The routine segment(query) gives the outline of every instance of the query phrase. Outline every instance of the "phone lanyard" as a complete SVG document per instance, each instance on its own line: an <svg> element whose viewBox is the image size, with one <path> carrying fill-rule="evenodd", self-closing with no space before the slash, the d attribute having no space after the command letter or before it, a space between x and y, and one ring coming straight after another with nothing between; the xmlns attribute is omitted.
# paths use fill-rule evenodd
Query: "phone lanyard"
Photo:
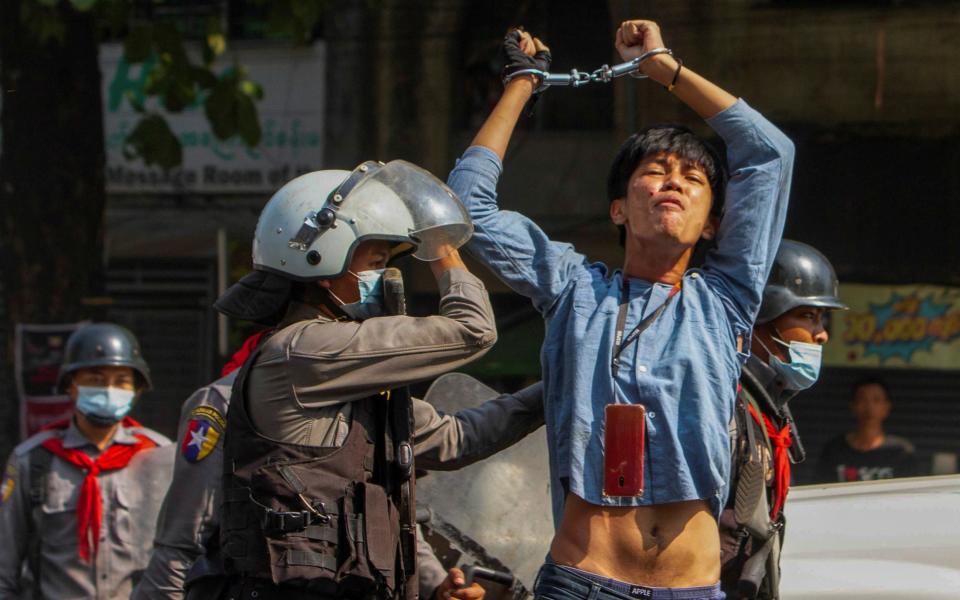
<svg viewBox="0 0 960 600"><path fill-rule="evenodd" d="M625 338L623 338L629 300L629 281L624 278L621 302L619 308L614 344L614 349L611 368L613 376L617 375L620 363L619 358L624 349L637 340L642 333L662 314L673 299L680 292L682 285L682 280L677 282L671 289L666 299L657 309L641 320Z"/></svg>

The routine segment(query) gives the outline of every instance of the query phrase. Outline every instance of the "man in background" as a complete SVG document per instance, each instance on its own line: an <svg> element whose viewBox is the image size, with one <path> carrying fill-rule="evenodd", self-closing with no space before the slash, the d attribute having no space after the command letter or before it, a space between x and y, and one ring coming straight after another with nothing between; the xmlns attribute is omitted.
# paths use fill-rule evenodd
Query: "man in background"
<svg viewBox="0 0 960 600"><path fill-rule="evenodd" d="M888 385L878 376L867 376L853 385L850 411L857 421L855 429L828 442L822 451L818 465L818 482L850 482L915 476L920 474L912 443L901 437L887 434L883 425L893 408Z"/></svg>

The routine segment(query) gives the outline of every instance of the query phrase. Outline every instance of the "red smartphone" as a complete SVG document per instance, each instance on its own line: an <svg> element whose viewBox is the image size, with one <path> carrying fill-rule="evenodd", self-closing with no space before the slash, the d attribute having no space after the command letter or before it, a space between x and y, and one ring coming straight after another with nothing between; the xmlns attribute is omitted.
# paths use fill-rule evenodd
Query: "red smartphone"
<svg viewBox="0 0 960 600"><path fill-rule="evenodd" d="M609 404L605 408L604 459L604 473L603 496L635 497L643 495L643 462L645 439L645 407L641 405L619 404Z"/></svg>

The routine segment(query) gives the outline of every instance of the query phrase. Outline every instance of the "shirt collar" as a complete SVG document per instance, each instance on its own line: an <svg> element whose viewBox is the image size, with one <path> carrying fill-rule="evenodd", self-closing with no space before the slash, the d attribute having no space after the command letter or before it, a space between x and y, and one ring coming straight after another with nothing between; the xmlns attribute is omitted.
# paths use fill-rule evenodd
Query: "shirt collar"
<svg viewBox="0 0 960 600"><path fill-rule="evenodd" d="M746 365L759 384L763 387L769 397L779 406L785 404L789 399L795 395L795 392L786 389L784 382L770 366L758 358L755 354L751 354L747 360Z"/></svg>
<svg viewBox="0 0 960 600"><path fill-rule="evenodd" d="M310 320L317 320L330 321L331 319L323 314L318 307L313 306L297 301L291 301L287 311L283 319L277 328L281 329L299 321Z"/></svg>
<svg viewBox="0 0 960 600"><path fill-rule="evenodd" d="M68 449L81 448L87 445L96 447L93 443L84 436L77 426L75 419L71 419L63 438L63 446ZM104 449L115 443L126 445L132 445L137 443L137 438L131 433L130 429L121 424L110 441Z"/></svg>

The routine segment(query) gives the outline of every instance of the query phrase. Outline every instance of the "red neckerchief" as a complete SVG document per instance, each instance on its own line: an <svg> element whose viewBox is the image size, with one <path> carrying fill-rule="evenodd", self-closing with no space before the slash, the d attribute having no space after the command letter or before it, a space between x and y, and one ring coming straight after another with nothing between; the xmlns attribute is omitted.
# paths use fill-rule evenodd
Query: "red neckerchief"
<svg viewBox="0 0 960 600"><path fill-rule="evenodd" d="M263 330L252 335L244 342L222 369L221 374L222 377L240 368L255 348L260 339L268 330Z"/></svg>
<svg viewBox="0 0 960 600"><path fill-rule="evenodd" d="M64 448L62 437L53 437L43 442L42 446L56 456L86 472L80 491L76 510L77 514L80 559L90 562L91 554L95 556L98 550L102 516L101 494L97 477L101 472L125 468L132 458L140 451L156 447L154 442L142 434L134 434L138 441L133 445L114 443L93 460L79 448ZM71 420L66 419L47 426L43 429L67 429ZM125 416L121 425L128 428L141 426L134 419Z"/></svg>
<svg viewBox="0 0 960 600"><path fill-rule="evenodd" d="M791 467L787 450L792 444L789 422L779 432L774 426L768 416L763 414L763 423L752 404L748 404L749 412L757 424L765 427L769 438L774 447L774 462L775 494L773 506L770 513L771 519L776 519L784 505L790 483Z"/></svg>

